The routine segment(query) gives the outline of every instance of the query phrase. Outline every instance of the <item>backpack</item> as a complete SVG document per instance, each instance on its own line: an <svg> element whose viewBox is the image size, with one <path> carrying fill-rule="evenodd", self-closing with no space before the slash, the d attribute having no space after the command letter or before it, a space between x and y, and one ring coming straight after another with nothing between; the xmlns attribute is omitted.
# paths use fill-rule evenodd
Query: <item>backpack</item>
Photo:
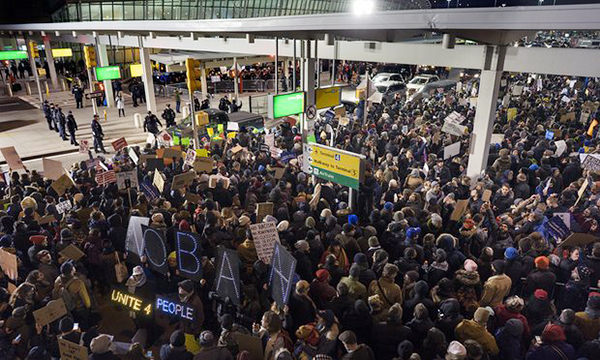
<svg viewBox="0 0 600 360"><path fill-rule="evenodd" d="M68 289L71 284L76 280L75 278L71 279L70 279L67 283L63 285L61 279L61 285L59 289L58 290L58 297L62 299L65 305L66 309L70 312L76 309L76 300L73 294L70 293Z"/></svg>

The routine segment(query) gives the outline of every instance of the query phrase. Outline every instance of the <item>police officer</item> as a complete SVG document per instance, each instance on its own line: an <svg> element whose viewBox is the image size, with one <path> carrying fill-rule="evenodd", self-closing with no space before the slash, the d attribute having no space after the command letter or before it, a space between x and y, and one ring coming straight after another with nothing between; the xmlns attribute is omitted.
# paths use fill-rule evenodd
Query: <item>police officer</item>
<svg viewBox="0 0 600 360"><path fill-rule="evenodd" d="M149 132L153 134L155 138L154 148L158 148L158 140L157 136L160 131L159 128L160 125L162 128L162 124L158 118L150 111L148 111L148 115L145 118L143 126L144 132Z"/></svg>
<svg viewBox="0 0 600 360"><path fill-rule="evenodd" d="M100 125L99 120L98 122L99 117L96 113L93 118L91 126L94 144L94 149L97 153L101 152L105 154L107 154L106 150L105 150L103 145L102 140L104 136L101 125Z"/></svg>
<svg viewBox="0 0 600 360"><path fill-rule="evenodd" d="M225 112L229 112L229 108L231 104L231 103L228 99L227 95L224 96L224 97L220 99L219 108L221 110Z"/></svg>
<svg viewBox="0 0 600 360"><path fill-rule="evenodd" d="M167 104L165 109L162 114L161 117L165 120L167 128L176 125L175 119L176 115L173 109L170 108L170 104Z"/></svg>
<svg viewBox="0 0 600 360"><path fill-rule="evenodd" d="M57 112L57 119L59 130L59 134L63 141L67 141L66 134L66 118L60 107L58 107Z"/></svg>
<svg viewBox="0 0 600 360"><path fill-rule="evenodd" d="M59 132L58 120L58 108L52 102L50 105L50 114L53 125L54 130L57 132Z"/></svg>
<svg viewBox="0 0 600 360"><path fill-rule="evenodd" d="M67 122L66 124L70 137L70 143L77 146L79 145L77 141L76 142L75 131L78 130L78 129L76 121L73 115L71 110L69 110L67 118Z"/></svg>
<svg viewBox="0 0 600 360"><path fill-rule="evenodd" d="M76 84L75 84L72 89L72 93L74 96L76 103L76 107L79 108L83 108L83 102L82 102L84 91Z"/></svg>
<svg viewBox="0 0 600 360"><path fill-rule="evenodd" d="M209 109L210 107L210 99L207 98L203 100L201 105L199 109L202 110Z"/></svg>
<svg viewBox="0 0 600 360"><path fill-rule="evenodd" d="M49 130L54 130L52 123L53 124L51 113L51 109L50 105L46 99L43 104L42 111L43 109L44 115L45 117L49 127Z"/></svg>

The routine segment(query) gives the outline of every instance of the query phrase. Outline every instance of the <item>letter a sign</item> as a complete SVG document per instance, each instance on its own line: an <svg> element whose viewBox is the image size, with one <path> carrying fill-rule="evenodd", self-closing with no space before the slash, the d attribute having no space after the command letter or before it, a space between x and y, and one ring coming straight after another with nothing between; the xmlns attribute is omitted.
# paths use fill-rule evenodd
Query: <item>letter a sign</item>
<svg viewBox="0 0 600 360"><path fill-rule="evenodd" d="M280 307L282 307L287 304L292 287L295 272L296 260L282 245L276 242L271 260L271 269L269 278L269 282L272 292L272 297Z"/></svg>
<svg viewBox="0 0 600 360"><path fill-rule="evenodd" d="M239 267L239 258L236 251L220 247L217 249L219 254L217 267L216 288L217 295L218 293L222 298L229 297L235 305L240 305L240 290Z"/></svg>

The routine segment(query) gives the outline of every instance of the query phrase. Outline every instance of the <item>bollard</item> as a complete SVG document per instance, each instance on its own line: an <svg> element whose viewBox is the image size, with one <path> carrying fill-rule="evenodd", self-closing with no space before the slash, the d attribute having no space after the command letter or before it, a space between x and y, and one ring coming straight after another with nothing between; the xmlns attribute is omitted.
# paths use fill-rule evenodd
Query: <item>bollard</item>
<svg viewBox="0 0 600 360"><path fill-rule="evenodd" d="M31 91L31 87L29 82L26 82L25 85L26 85L26 89L27 95L32 95Z"/></svg>
<svg viewBox="0 0 600 360"><path fill-rule="evenodd" d="M60 83L62 91L67 91L67 87L65 79L60 78Z"/></svg>
<svg viewBox="0 0 600 360"><path fill-rule="evenodd" d="M104 122L107 122L107 112L108 111L104 110Z"/></svg>
<svg viewBox="0 0 600 360"><path fill-rule="evenodd" d="M139 113L135 113L134 116L134 124L136 128L140 128L141 126L141 115Z"/></svg>
<svg viewBox="0 0 600 360"><path fill-rule="evenodd" d="M182 116L183 118L187 118L190 115L189 106L185 106L181 108L182 112Z"/></svg>

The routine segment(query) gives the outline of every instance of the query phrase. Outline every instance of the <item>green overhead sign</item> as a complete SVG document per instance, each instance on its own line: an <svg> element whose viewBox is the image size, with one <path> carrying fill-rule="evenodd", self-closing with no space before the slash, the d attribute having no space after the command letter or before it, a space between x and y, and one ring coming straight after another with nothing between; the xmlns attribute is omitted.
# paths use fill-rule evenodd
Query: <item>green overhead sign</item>
<svg viewBox="0 0 600 360"><path fill-rule="evenodd" d="M292 93L277 95L273 95L269 96L269 118L275 119L291 115L295 115L300 114L304 112L305 98L305 92L295 92L297 93Z"/></svg>
<svg viewBox="0 0 600 360"><path fill-rule="evenodd" d="M5 60L6 60L27 59L28 57L27 51L22 51L13 50L9 51L0 51L0 61Z"/></svg>
<svg viewBox="0 0 600 360"><path fill-rule="evenodd" d="M119 79L121 78L120 67L118 66L108 66L106 67L96 67L96 78L98 81L109 80Z"/></svg>

